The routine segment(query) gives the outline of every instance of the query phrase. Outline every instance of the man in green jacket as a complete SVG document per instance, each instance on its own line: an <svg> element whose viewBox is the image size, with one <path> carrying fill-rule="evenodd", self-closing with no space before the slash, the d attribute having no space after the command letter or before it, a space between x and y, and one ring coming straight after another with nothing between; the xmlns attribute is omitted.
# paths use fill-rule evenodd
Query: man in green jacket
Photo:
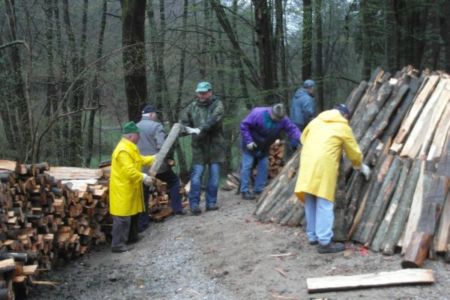
<svg viewBox="0 0 450 300"><path fill-rule="evenodd" d="M218 210L217 197L220 174L220 164L224 162L225 158L225 150L222 121L224 112L224 108L222 103L212 92L212 85L208 82L199 82L195 91L197 95L196 99L186 107L182 115L181 122L183 125L188 126L187 133L192 134L192 140L191 144L192 150L192 162L191 185L189 196L189 202L191 211L193 215L198 215L202 212L199 206L200 201L202 177L205 167L209 166L209 176L206 189L206 211Z"/></svg>

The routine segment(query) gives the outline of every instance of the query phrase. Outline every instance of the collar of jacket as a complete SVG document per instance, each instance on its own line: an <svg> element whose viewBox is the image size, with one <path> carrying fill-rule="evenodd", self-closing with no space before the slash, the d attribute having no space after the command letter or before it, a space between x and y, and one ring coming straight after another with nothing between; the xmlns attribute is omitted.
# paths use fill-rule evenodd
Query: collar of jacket
<svg viewBox="0 0 450 300"><path fill-rule="evenodd" d="M203 102L201 101L197 98L196 97L197 103L200 106L209 106L213 101L214 103L215 97L216 96L211 96L209 99Z"/></svg>
<svg viewBox="0 0 450 300"><path fill-rule="evenodd" d="M122 138L122 141L128 149L130 146L132 149L136 148L137 150L137 145L135 144L131 141L126 138Z"/></svg>
<svg viewBox="0 0 450 300"><path fill-rule="evenodd" d="M148 116L144 116L144 114L141 118L141 120L153 120Z"/></svg>

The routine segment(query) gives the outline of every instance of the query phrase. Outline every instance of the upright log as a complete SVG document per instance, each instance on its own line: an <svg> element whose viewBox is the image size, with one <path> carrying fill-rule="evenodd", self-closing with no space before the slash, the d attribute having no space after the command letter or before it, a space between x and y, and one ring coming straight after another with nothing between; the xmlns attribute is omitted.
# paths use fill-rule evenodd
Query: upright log
<svg viewBox="0 0 450 300"><path fill-rule="evenodd" d="M420 173L420 169L421 163L419 160L415 160L411 169L408 176L406 185L404 189L404 192L400 201L399 207L396 211L394 216L385 235L384 241L382 244L381 249L385 255L393 255L397 244L403 232L409 215L414 192L416 188Z"/></svg>
<svg viewBox="0 0 450 300"><path fill-rule="evenodd" d="M420 217L417 229L413 234L413 238L409 243L406 249L404 257L402 261L402 267L406 268L417 267L421 267L427 256L432 243L433 236L442 210L442 207L448 191L448 186L447 181L444 177L436 175L431 175L432 179L431 184L428 188L426 195L426 199L427 205L423 206Z"/></svg>
<svg viewBox="0 0 450 300"><path fill-rule="evenodd" d="M366 81L362 81L359 85L359 86L354 89L348 98L346 102L350 112L350 117L352 116L356 109L368 86L368 84Z"/></svg>
<svg viewBox="0 0 450 300"><path fill-rule="evenodd" d="M184 127L183 125L179 123L175 123L172 127L161 148L157 154L155 160L150 168L149 172L149 175L155 176L163 163L164 162L167 155L180 134L183 131Z"/></svg>

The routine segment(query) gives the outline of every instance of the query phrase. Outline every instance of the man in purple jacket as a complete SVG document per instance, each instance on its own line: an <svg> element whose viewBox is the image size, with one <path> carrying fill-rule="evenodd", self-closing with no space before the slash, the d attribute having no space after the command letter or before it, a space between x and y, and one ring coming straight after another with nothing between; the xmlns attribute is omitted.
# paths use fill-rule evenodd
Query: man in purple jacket
<svg viewBox="0 0 450 300"><path fill-rule="evenodd" d="M241 146L242 151L241 174L240 178L241 184L240 189L243 199L250 200L255 199L255 195L249 191L249 184L251 171L255 161L257 162L257 173L254 188L254 194L260 194L265 186L268 174L268 150L273 143L280 135L281 131L285 131L289 137L292 147L297 148L300 141L300 132L296 125L286 116L286 111L284 105L280 103L269 107L257 107L253 109L241 123L240 127L242 139Z"/></svg>

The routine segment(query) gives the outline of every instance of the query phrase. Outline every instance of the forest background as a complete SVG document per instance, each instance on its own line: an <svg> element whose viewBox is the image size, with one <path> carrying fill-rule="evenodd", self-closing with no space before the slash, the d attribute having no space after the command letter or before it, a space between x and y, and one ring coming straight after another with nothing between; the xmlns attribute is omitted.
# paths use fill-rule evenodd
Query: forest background
<svg viewBox="0 0 450 300"><path fill-rule="evenodd" d="M329 109L335 103L345 101L348 94L362 80L368 79L372 70L379 65L392 73L409 64L419 69L450 70L450 1L442 0L236 0L69 0L0 0L0 103L0 158L30 162L47 161L54 165L96 167L100 161L110 159L111 152L120 138L120 125L129 120L139 121L142 107L146 104L156 105L163 113L163 120L168 130L178 120L180 111L194 98L195 83L205 80L213 83L213 92L222 99L225 106L224 124L228 150L224 174L237 167L239 154L239 123L252 107L282 102L288 105L293 94L305 79L312 78L318 83L316 98L320 110ZM184 173L189 169L190 155L189 138L181 138L175 148L179 171Z"/></svg>

